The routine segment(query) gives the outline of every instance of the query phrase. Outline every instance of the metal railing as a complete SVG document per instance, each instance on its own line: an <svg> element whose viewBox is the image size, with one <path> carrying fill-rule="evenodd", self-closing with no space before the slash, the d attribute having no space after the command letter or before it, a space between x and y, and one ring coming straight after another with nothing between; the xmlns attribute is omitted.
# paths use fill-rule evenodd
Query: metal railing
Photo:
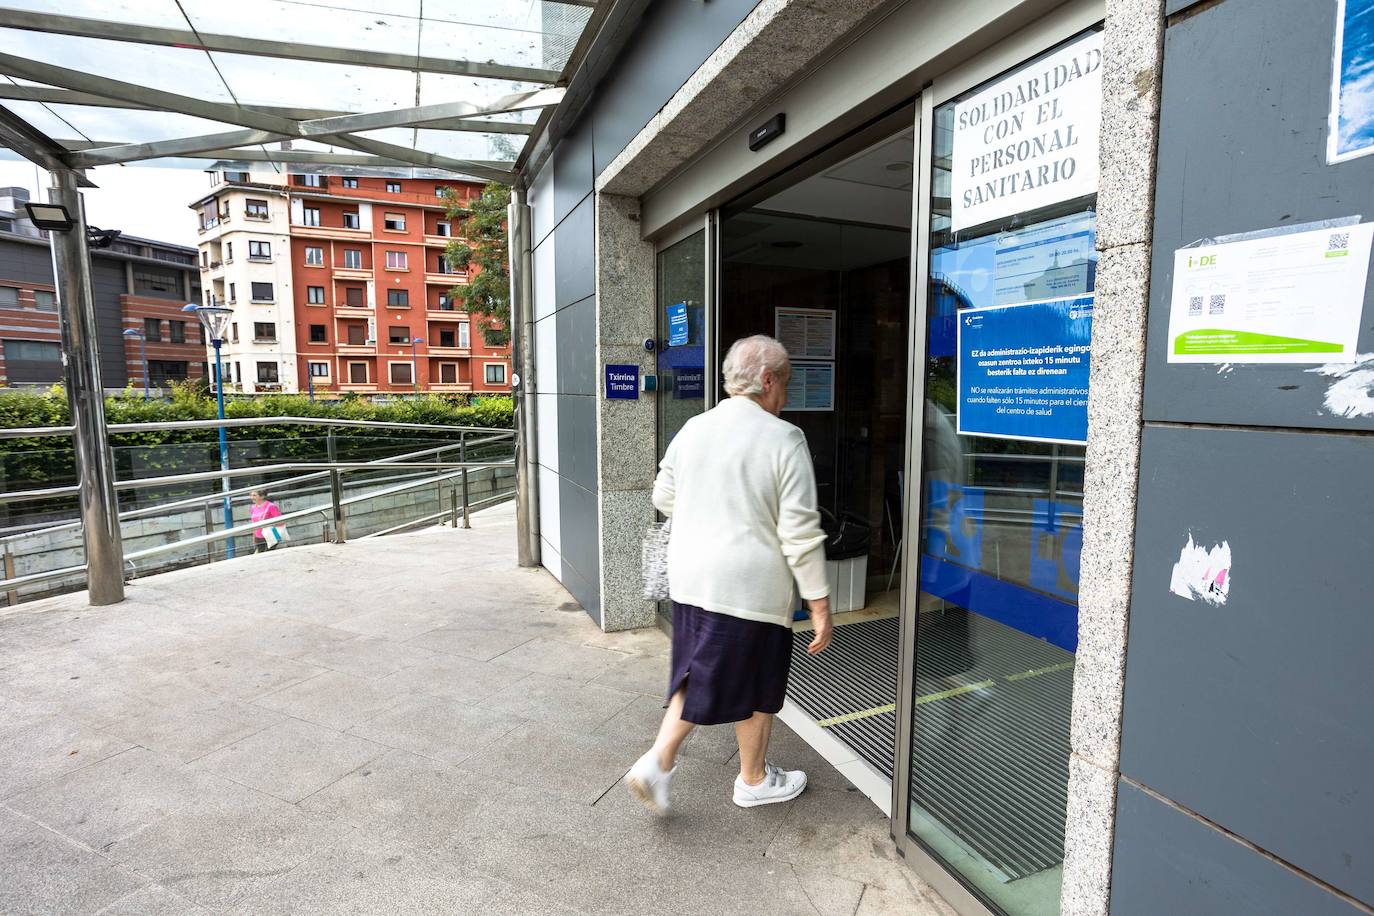
<svg viewBox="0 0 1374 916"><path fill-rule="evenodd" d="M245 477L271 477L282 473L303 472L271 482L275 493L285 486L296 486L308 493L328 491L328 500L273 517L274 524L322 516L331 542L346 543L348 508L423 487L448 488L450 507L364 536L374 537L446 521L470 528L470 513L513 497L513 492L496 494L473 504L469 491L469 471L514 468L514 458L492 461L468 461L470 449L509 442L514 447L514 430L326 418L270 417L220 420L173 421L108 425L110 434L141 432L296 425L454 434L457 440L372 461L339 461L333 429L328 434L328 461L294 461L120 480L114 484L117 491L139 490ZM214 544L248 535L266 526L262 520L214 530L209 507L260 488L262 484L253 484L120 512L119 521L137 520L201 506L206 509L206 533L125 553L125 565L202 545L207 547L209 561L215 561ZM16 576L15 547L20 541L83 528L80 520L48 525L0 537L4 568L0 591L8 593L9 604L18 603L20 588L84 576L88 566L79 564ZM343 496L345 473L380 471L431 471L435 473L387 485L349 497ZM0 493L0 503L23 502L78 494L78 485ZM72 435L71 426L0 429L0 439L36 438ZM458 461L443 460L444 453L458 451ZM300 486L328 480L327 487L307 488Z"/></svg>

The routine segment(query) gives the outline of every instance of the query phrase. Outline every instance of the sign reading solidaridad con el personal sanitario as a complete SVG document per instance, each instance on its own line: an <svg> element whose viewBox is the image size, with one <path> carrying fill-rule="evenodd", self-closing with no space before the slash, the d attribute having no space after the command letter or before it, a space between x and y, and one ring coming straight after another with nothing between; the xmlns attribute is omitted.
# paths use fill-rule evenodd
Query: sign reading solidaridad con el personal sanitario
<svg viewBox="0 0 1374 916"><path fill-rule="evenodd" d="M1098 176L1098 133L1101 105L1102 33L1092 32L954 104L951 188L951 220L955 231L1097 192Z"/></svg>

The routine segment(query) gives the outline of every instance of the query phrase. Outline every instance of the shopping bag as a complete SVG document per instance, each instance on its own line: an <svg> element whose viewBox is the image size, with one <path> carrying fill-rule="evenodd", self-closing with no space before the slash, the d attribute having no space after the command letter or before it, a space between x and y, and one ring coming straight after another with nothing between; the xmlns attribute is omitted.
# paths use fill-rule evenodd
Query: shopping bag
<svg viewBox="0 0 1374 916"><path fill-rule="evenodd" d="M290 538L284 525L279 525L265 528L263 530L264 539L269 549L273 548Z"/></svg>

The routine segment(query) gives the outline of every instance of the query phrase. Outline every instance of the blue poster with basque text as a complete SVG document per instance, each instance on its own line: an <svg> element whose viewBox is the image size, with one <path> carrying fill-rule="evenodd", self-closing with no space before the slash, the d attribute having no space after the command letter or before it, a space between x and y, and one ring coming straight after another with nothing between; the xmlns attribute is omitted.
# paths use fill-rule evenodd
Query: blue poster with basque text
<svg viewBox="0 0 1374 916"><path fill-rule="evenodd" d="M1087 412L1093 296L1089 295L1009 305L959 310L957 317L958 434L1053 443L1086 444Z"/></svg>

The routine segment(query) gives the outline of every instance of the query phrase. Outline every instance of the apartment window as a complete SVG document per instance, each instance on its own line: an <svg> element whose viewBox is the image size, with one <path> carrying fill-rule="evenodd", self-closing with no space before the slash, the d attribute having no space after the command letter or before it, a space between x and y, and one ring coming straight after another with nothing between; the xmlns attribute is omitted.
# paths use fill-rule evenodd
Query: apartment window
<svg viewBox="0 0 1374 916"><path fill-rule="evenodd" d="M451 224L447 221L438 221L436 224L436 230L435 234L442 237L451 237Z"/></svg>
<svg viewBox="0 0 1374 916"><path fill-rule="evenodd" d="M347 341L349 345L356 346L362 346L367 344L366 328L362 325L356 324L348 325L347 334Z"/></svg>
<svg viewBox="0 0 1374 916"><path fill-rule="evenodd" d="M270 302L274 301L274 293L273 284L269 282L251 282L251 299L255 302Z"/></svg>
<svg viewBox="0 0 1374 916"><path fill-rule="evenodd" d="M161 327L161 320L154 318L144 318L144 331L145 339L150 342L159 342L162 340Z"/></svg>
<svg viewBox="0 0 1374 916"><path fill-rule="evenodd" d="M278 365L274 362L260 362L256 363L257 377L258 384L275 384L279 382Z"/></svg>
<svg viewBox="0 0 1374 916"><path fill-rule="evenodd" d="M402 189L401 181L387 181L385 187L387 193L401 193Z"/></svg>
<svg viewBox="0 0 1374 916"><path fill-rule="evenodd" d="M225 171L224 176L225 180L229 182L240 182L245 183L250 181L250 173L242 171Z"/></svg>
<svg viewBox="0 0 1374 916"><path fill-rule="evenodd" d="M307 286L307 304L320 305L325 304L325 289L321 286Z"/></svg>
<svg viewBox="0 0 1374 916"><path fill-rule="evenodd" d="M230 283L228 286L228 303L236 303L236 284Z"/></svg>
<svg viewBox="0 0 1374 916"><path fill-rule="evenodd" d="M357 211L344 211L342 214L342 222L343 228L350 229L360 229L360 219Z"/></svg>
<svg viewBox="0 0 1374 916"><path fill-rule="evenodd" d="M460 322L458 326L459 348L470 348L470 324L467 322Z"/></svg>
<svg viewBox="0 0 1374 916"><path fill-rule="evenodd" d="M188 361L171 361L149 360L148 365L148 371L150 384L155 387L165 387L170 381L185 381L188 377Z"/></svg>
<svg viewBox="0 0 1374 916"><path fill-rule="evenodd" d="M326 326L321 324L311 324L309 327L309 341L312 343L327 343L327 333Z"/></svg>
<svg viewBox="0 0 1374 916"><path fill-rule="evenodd" d="M203 268L208 268L209 260L207 251L202 251L200 254L200 263Z"/></svg>
<svg viewBox="0 0 1374 916"><path fill-rule="evenodd" d="M224 248L224 263L230 263L233 259L233 246L232 242L226 242Z"/></svg>
<svg viewBox="0 0 1374 916"><path fill-rule="evenodd" d="M439 295L438 302L438 309L448 311L455 310L454 303L448 294L444 293Z"/></svg>
<svg viewBox="0 0 1374 916"><path fill-rule="evenodd" d="M458 368L456 363L441 363L439 367L439 382L442 384L457 384L458 380Z"/></svg>
<svg viewBox="0 0 1374 916"><path fill-rule="evenodd" d="M408 384L413 384L412 367L410 363L389 363L389 369L390 383L397 385Z"/></svg>
<svg viewBox="0 0 1374 916"><path fill-rule="evenodd" d="M355 384L366 384L368 381L368 367L366 363L360 362L349 363L349 382Z"/></svg>
<svg viewBox="0 0 1374 916"><path fill-rule="evenodd" d="M307 174L299 176L300 184L307 187L318 188L323 187L323 183L322 176L317 174Z"/></svg>
<svg viewBox="0 0 1374 916"><path fill-rule="evenodd" d="M248 218L265 220L269 218L268 201L264 200L249 199L245 201L245 214Z"/></svg>
<svg viewBox="0 0 1374 916"><path fill-rule="evenodd" d="M345 288L345 305L353 307L364 307L365 303L363 288L351 287Z"/></svg>
<svg viewBox="0 0 1374 916"><path fill-rule="evenodd" d="M388 294L387 303L389 307L409 307L408 291L403 289L389 289Z"/></svg>
<svg viewBox="0 0 1374 916"><path fill-rule="evenodd" d="M350 269L362 269L362 251L358 249L343 249L343 255L344 267Z"/></svg>
<svg viewBox="0 0 1374 916"><path fill-rule="evenodd" d="M504 384L506 381L506 368L504 364L486 364L485 369L485 377L486 383L490 385L499 384Z"/></svg>
<svg viewBox="0 0 1374 916"><path fill-rule="evenodd" d="M255 341L276 341L276 327L274 322L254 322L254 337Z"/></svg>
<svg viewBox="0 0 1374 916"><path fill-rule="evenodd" d="M397 269L401 270L408 269L408 253L403 251L386 251L386 267L389 269Z"/></svg>
<svg viewBox="0 0 1374 916"><path fill-rule="evenodd" d="M38 290L34 290L35 306L40 311L56 312L57 310L55 295L52 291Z"/></svg>
<svg viewBox="0 0 1374 916"><path fill-rule="evenodd" d="M169 337L171 343L182 344L186 343L186 322L182 320L169 320Z"/></svg>
<svg viewBox="0 0 1374 916"><path fill-rule="evenodd" d="M438 333L438 346L448 348L452 348L457 346L456 339L456 332L452 329L440 329Z"/></svg>
<svg viewBox="0 0 1374 916"><path fill-rule="evenodd" d="M391 326L389 329L389 342L392 344L406 344L410 343L410 330L408 326Z"/></svg>
<svg viewBox="0 0 1374 916"><path fill-rule="evenodd" d="M43 361L60 362L61 356L59 344L52 342L21 340L4 340L3 345L4 354L7 362L16 361L25 361L38 362Z"/></svg>
<svg viewBox="0 0 1374 916"><path fill-rule="evenodd" d="M447 190L448 190L447 186L441 185L435 185L435 196L439 198L444 197Z"/></svg>
<svg viewBox="0 0 1374 916"><path fill-rule="evenodd" d="M177 292L180 288L179 276L173 272L166 272L144 267L134 269L134 294L154 292Z"/></svg>
<svg viewBox="0 0 1374 916"><path fill-rule="evenodd" d="M324 262L324 255L322 247L310 246L305 247L305 264L308 266L323 266Z"/></svg>
<svg viewBox="0 0 1374 916"><path fill-rule="evenodd" d="M316 378L326 378L330 376L329 368L329 364L325 362L309 362L309 376Z"/></svg>
<svg viewBox="0 0 1374 916"><path fill-rule="evenodd" d="M267 241L258 241L250 240L248 243L248 255L250 260L271 260L271 243Z"/></svg>
<svg viewBox="0 0 1374 916"><path fill-rule="evenodd" d="M386 213L384 216L384 228L389 231L405 231L406 227L406 222L404 214Z"/></svg>
<svg viewBox="0 0 1374 916"><path fill-rule="evenodd" d="M446 255L440 253L436 260L436 273L448 275L458 273L457 269L452 266L449 262Z"/></svg>
<svg viewBox="0 0 1374 916"><path fill-rule="evenodd" d="M310 227L318 227L320 224L320 212L319 208L307 207L303 209L303 225Z"/></svg>
<svg viewBox="0 0 1374 916"><path fill-rule="evenodd" d="M231 322L231 343L239 343L239 337L238 322Z"/></svg>

